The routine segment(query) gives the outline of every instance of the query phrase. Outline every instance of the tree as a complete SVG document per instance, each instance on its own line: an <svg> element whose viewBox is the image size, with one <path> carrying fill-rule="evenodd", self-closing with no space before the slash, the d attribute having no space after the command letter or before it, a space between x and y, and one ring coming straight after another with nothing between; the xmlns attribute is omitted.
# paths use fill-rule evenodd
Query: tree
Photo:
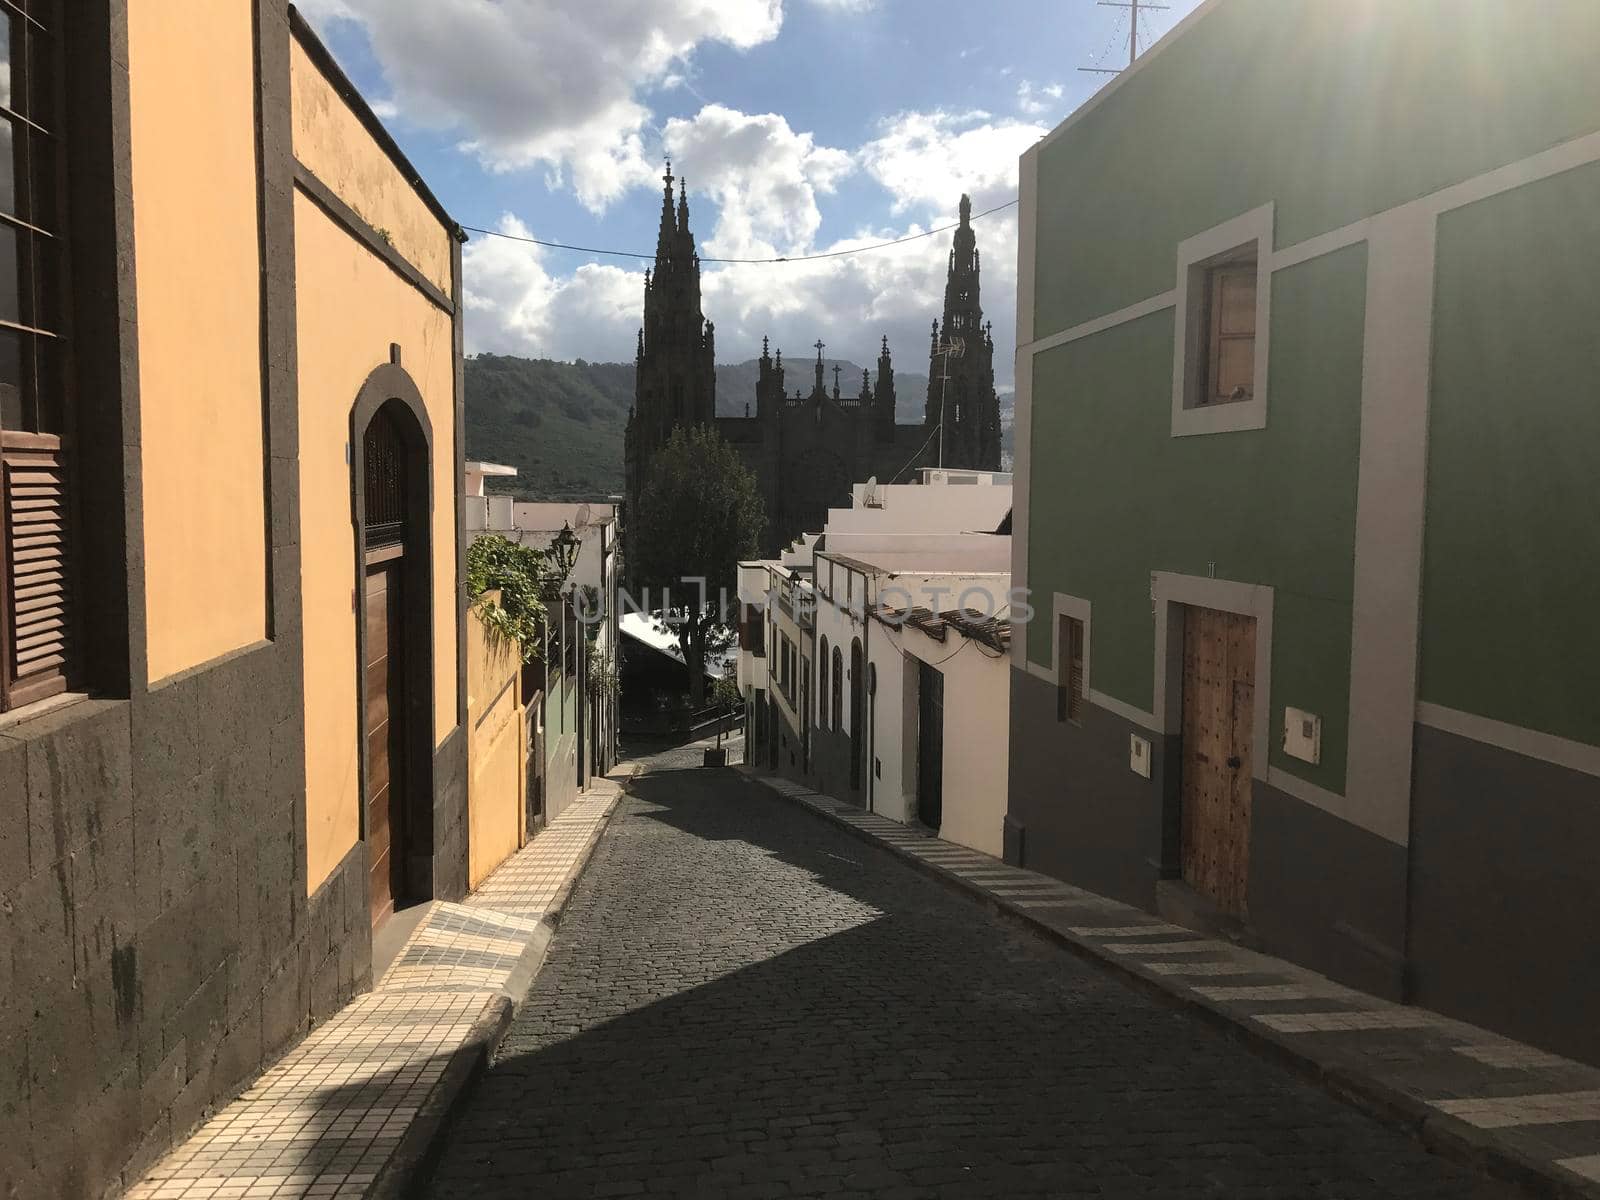
<svg viewBox="0 0 1600 1200"><path fill-rule="evenodd" d="M711 426L679 427L655 454L639 500L640 513L631 514L630 553L639 583L661 597L661 612L675 626L690 676L690 703L697 708L705 701L705 661L727 618L724 603L737 594L737 562L755 556L766 517L755 477Z"/></svg>

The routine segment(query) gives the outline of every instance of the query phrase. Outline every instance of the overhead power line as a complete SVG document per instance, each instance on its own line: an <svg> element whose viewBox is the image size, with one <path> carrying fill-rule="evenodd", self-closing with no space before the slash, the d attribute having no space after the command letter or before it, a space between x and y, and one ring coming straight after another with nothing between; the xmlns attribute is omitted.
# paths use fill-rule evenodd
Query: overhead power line
<svg viewBox="0 0 1600 1200"><path fill-rule="evenodd" d="M809 254L760 258L703 257L699 260L703 263L755 265L801 262L845 257L878 250L938 235L959 227L959 220L942 226L891 240L847 249ZM527 236L515 235L464 224L463 229L473 233L549 248L588 254L654 261L656 254L581 246ZM975 221L1014 206L1019 202L1013 199L974 215L969 219Z"/></svg>

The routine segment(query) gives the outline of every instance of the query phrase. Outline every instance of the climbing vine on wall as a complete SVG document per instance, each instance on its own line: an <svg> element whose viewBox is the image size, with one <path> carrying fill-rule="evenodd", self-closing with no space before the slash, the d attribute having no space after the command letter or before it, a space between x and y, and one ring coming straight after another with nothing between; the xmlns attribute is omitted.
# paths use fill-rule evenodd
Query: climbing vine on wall
<svg viewBox="0 0 1600 1200"><path fill-rule="evenodd" d="M550 552L519 544L495 533L478 537L467 550L467 588L473 611L493 637L508 638L519 643L523 662L532 661L540 653L547 637L549 606L559 604L559 589L568 576ZM499 591L497 603L488 593Z"/></svg>

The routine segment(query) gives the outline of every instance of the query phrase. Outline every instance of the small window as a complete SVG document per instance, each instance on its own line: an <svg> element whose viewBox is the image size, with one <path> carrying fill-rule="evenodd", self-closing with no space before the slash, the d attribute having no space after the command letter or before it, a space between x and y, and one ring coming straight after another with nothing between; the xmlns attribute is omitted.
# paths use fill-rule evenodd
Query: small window
<svg viewBox="0 0 1600 1200"><path fill-rule="evenodd" d="M1265 429L1271 370L1269 363L1275 207L1270 203L1182 241L1178 247L1175 334L1173 342L1172 436L1178 437Z"/></svg>
<svg viewBox="0 0 1600 1200"><path fill-rule="evenodd" d="M1084 626L1081 620L1061 616L1059 636L1058 691L1058 721L1081 721L1084 704Z"/></svg>
<svg viewBox="0 0 1600 1200"><path fill-rule="evenodd" d="M1199 404L1218 404L1248 401L1255 397L1254 381L1257 298L1257 259L1254 255L1209 268L1205 273L1204 326L1204 353L1199 364Z"/></svg>

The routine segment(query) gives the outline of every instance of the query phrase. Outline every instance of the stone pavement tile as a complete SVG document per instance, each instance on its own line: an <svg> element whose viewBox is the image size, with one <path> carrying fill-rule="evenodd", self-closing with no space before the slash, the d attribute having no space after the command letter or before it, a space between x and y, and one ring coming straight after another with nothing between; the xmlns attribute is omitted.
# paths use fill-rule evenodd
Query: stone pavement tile
<svg viewBox="0 0 1600 1200"><path fill-rule="evenodd" d="M619 797L617 788L581 798L498 869L466 903L438 903L412 933L373 991L357 998L330 1018L159 1163L126 1193L127 1200L223 1200L230 1197L356 1197L366 1195L423 1109L432 1104L447 1067L488 1011L503 1003L503 989L534 946L541 948L550 910L582 865Z"/></svg>
<svg viewBox="0 0 1600 1200"><path fill-rule="evenodd" d="M544 967L488 1070L455 1121L427 1193L437 1200L611 1195L960 1197L1275 1198L1462 1200L1506 1192L1246 1050L1213 1027L1122 983L1121 973L1066 953L928 879L925 871L725 772L648 770L638 776L571 900ZM1074 924L1140 925L1138 914L1074 917Z"/></svg>
<svg viewBox="0 0 1600 1200"><path fill-rule="evenodd" d="M1043 898L1035 891L1041 876L927 835L909 844L890 832L898 823L843 806L829 796L799 796L799 804L988 899L1031 925L1246 1030L1259 1030L1278 1052L1297 1057L1317 1071L1338 1071L1341 1091L1388 1118L1420 1123L1427 1108L1467 1123L1479 1141L1470 1151L1525 1175L1527 1165L1557 1179L1557 1164L1594 1180L1600 1152L1600 1071L1423 1009L1393 1004L1355 991L1286 961L1187 934L1139 909L1065 885L1072 899ZM747 769L744 777L773 789L775 780Z"/></svg>

